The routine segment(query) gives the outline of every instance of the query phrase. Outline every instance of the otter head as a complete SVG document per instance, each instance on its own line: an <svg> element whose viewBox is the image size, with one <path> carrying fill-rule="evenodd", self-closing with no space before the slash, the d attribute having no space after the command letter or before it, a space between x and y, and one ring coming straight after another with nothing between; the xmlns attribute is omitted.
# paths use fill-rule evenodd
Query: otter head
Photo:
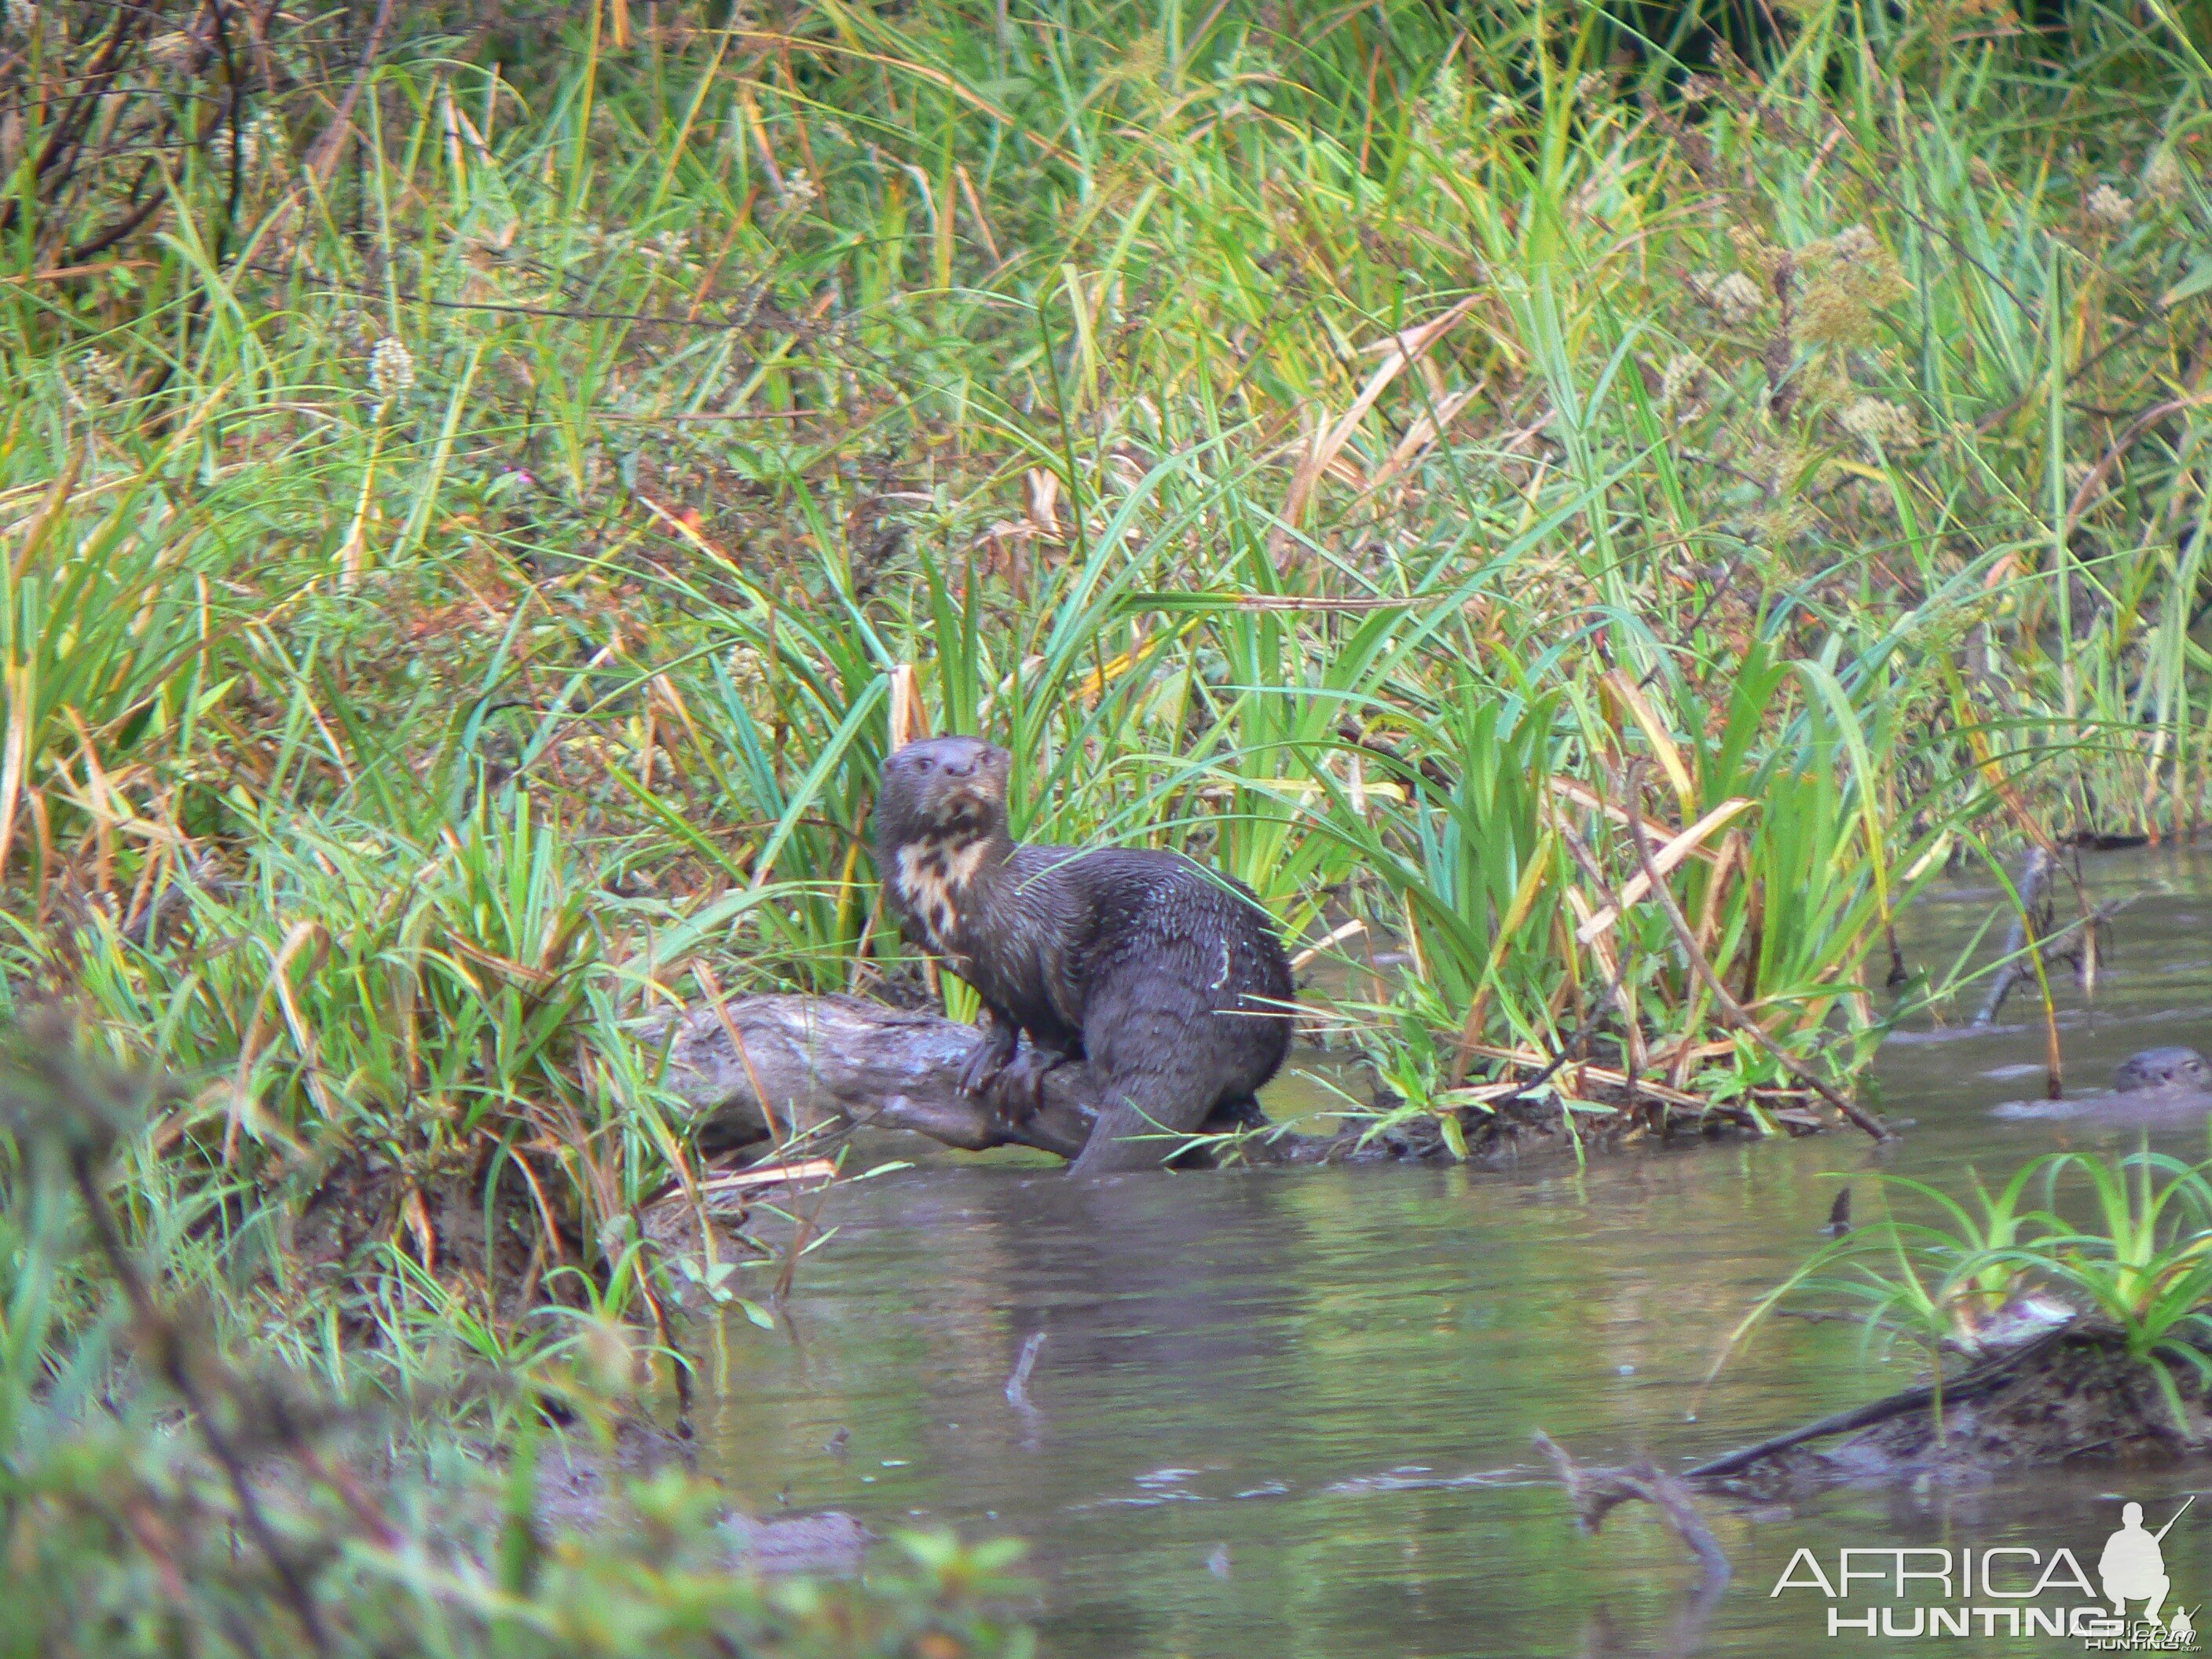
<svg viewBox="0 0 2212 1659"><path fill-rule="evenodd" d="M2197 1050L2174 1045L2141 1051L2123 1060L2115 1073L2116 1086L2123 1093L2170 1089L2212 1091L2212 1066Z"/></svg>
<svg viewBox="0 0 2212 1659"><path fill-rule="evenodd" d="M1006 796L1011 759L1006 750L978 738L948 736L912 743L895 752L884 765L874 816L879 871L899 905L918 925L925 943L942 954L957 954L958 919L966 890L983 866L1006 848Z"/></svg>

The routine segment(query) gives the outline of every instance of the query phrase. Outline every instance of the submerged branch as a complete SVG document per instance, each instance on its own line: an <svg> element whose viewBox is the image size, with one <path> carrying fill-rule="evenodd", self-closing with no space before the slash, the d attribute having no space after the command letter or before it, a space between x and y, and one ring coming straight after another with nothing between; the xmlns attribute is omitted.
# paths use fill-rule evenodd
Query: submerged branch
<svg viewBox="0 0 2212 1659"><path fill-rule="evenodd" d="M1662 1512L1686 1548L1699 1560L1709 1584L1725 1584L1732 1576L1732 1565L1698 1511L1688 1487L1679 1479L1659 1468L1648 1456L1627 1466L1585 1467L1580 1464L1540 1429L1533 1437L1533 1446L1553 1463L1574 1508L1579 1530L1595 1535L1613 1510L1626 1501L1648 1501Z"/></svg>

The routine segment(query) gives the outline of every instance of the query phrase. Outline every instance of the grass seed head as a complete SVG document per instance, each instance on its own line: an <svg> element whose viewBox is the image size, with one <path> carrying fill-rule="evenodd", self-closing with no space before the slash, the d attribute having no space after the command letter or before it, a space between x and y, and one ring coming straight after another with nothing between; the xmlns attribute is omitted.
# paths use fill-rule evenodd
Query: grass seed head
<svg viewBox="0 0 2212 1659"><path fill-rule="evenodd" d="M1848 404L1837 417L1846 431L1861 441L1871 453L1894 453L1917 446L1921 438L1916 416L1905 405L1871 397L1863 397Z"/></svg>
<svg viewBox="0 0 2212 1659"><path fill-rule="evenodd" d="M778 209L783 215L795 215L805 211L820 199L821 190L811 174L802 172L793 172L785 180L778 202Z"/></svg>
<svg viewBox="0 0 2212 1659"><path fill-rule="evenodd" d="M2163 203L2173 203L2183 195L2185 185L2185 176L2171 143L2161 143L2152 154L2145 167L2143 179L2145 193Z"/></svg>

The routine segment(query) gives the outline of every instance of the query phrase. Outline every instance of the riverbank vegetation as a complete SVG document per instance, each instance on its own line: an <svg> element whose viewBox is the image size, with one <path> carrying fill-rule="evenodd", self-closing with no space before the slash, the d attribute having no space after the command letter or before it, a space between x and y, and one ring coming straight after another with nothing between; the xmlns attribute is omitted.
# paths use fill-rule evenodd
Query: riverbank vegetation
<svg viewBox="0 0 2212 1659"><path fill-rule="evenodd" d="M1860 1321L1863 1352L1902 1343L1919 1352L1927 1378L1911 1388L1702 1467L1694 1477L1765 1487L1946 1472L1973 1479L2000 1465L2161 1459L2197 1452L2208 1434L2206 1383L2212 1376L2212 1183L2207 1168L2144 1148L2131 1156L2057 1152L2027 1161L1994 1192L1974 1176L1968 1201L1903 1176L1881 1176L1881 1212L1860 1227L1839 1222L1837 1236L1753 1306L1729 1347L1778 1312Z"/></svg>
<svg viewBox="0 0 2212 1659"><path fill-rule="evenodd" d="M1760 1133L1820 1121L1900 1008L1948 1016L1967 968L1899 958L1891 918L1946 866L2075 835L2193 835L2212 785L2201 435L2212 288L2212 131L2201 5L2029 27L2003 6L1797 7L1753 56L1686 73L1589 12L1552 8L653 5L617 0L534 11L387 6L304 21L258 6L9 6L0 51L0 367L2 1012L63 1007L88 1058L173 1080L118 1146L109 1191L122 1235L209 1297L224 1339L388 1357L456 1340L510 1370L574 1334L536 1304L663 1328L681 1286L731 1282L714 1244L654 1245L639 1218L658 1200L697 1204L708 1169L648 1033L654 1014L747 989L853 990L972 1012L887 928L864 844L874 769L896 735L980 730L1015 751L1018 829L1030 839L1179 846L1251 884L1303 951L1315 1037L1366 1053L1395 1105L1462 1147L1537 1077L1571 1125L1723 1121ZM9 1320L27 1380L100 1372L112 1273L84 1255L50 1327ZM7 1166L12 1216L39 1191L21 1147Z"/></svg>

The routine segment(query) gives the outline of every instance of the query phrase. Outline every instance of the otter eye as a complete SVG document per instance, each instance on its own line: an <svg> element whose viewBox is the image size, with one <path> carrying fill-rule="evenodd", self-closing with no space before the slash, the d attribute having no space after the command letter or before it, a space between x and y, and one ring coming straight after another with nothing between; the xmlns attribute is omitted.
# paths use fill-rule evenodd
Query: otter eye
<svg viewBox="0 0 2212 1659"><path fill-rule="evenodd" d="M927 757L918 756L914 757L911 763L915 770L921 773L927 773L931 768L931 763Z"/></svg>

